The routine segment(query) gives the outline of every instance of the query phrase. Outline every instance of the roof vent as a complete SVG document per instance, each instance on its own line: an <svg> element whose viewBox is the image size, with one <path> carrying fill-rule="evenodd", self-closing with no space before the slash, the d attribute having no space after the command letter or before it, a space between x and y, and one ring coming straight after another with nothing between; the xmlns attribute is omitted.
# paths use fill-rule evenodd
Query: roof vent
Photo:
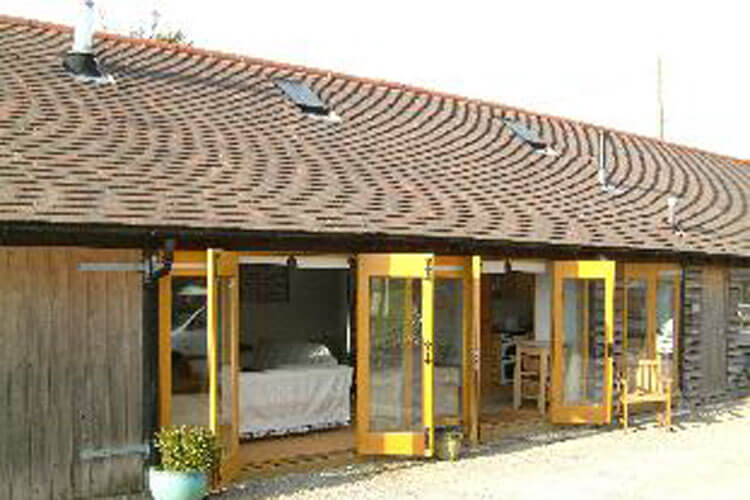
<svg viewBox="0 0 750 500"><path fill-rule="evenodd" d="M70 73L78 78L88 81L93 81L97 83L109 83L113 81L111 76L103 74L93 53L93 40L95 19L94 6L94 0L83 0L83 4L79 17L78 22L75 28L73 45L71 50L65 57L63 61L63 67Z"/></svg>
<svg viewBox="0 0 750 500"><path fill-rule="evenodd" d="M521 122L505 118L501 121L509 127L516 136L536 150L546 149L548 145L535 131L529 128Z"/></svg>
<svg viewBox="0 0 750 500"><path fill-rule="evenodd" d="M671 195L667 197L667 212L666 219L669 225L673 228L677 227L676 214L676 206L679 200L676 196Z"/></svg>

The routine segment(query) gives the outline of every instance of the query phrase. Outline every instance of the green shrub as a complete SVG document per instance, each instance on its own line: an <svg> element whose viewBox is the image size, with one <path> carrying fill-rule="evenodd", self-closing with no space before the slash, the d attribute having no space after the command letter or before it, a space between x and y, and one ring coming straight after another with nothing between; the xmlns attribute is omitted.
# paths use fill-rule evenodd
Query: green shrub
<svg viewBox="0 0 750 500"><path fill-rule="evenodd" d="M165 427L158 431L155 436L155 444L161 455L161 469L179 472L193 472L197 471L210 473L218 466L220 459L220 448L216 437L207 427L182 425Z"/></svg>

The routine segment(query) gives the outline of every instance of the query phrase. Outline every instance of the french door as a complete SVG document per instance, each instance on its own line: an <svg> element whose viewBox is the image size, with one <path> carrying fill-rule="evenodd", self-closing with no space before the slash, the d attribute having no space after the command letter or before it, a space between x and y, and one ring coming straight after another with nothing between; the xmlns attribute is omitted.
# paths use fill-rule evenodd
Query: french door
<svg viewBox="0 0 750 500"><path fill-rule="evenodd" d="M478 363L480 321L479 316L481 261L479 257L449 257L427 254L358 255L357 333L357 451L364 454L433 455L435 427L461 427L470 439L477 441L479 412Z"/></svg>
<svg viewBox="0 0 750 500"><path fill-rule="evenodd" d="M660 361L660 370L663 375L672 379L673 388L677 389L679 379L677 366L678 338L680 315L680 289L681 271L679 266L675 264L643 263L629 263L624 265L623 281L624 285L624 303L622 320L623 328L623 354L618 367L631 378L639 361Z"/></svg>
<svg viewBox="0 0 750 500"><path fill-rule="evenodd" d="M238 268L236 254L211 249L205 252L176 252L172 272L160 279L159 308L160 352L159 359L159 422L161 426L176 425L197 425L209 427L219 437L222 448L222 465L228 464L238 450L238 431L239 305Z"/></svg>
<svg viewBox="0 0 750 500"><path fill-rule="evenodd" d="M611 422L611 414L613 371L612 360L615 262L609 261L572 261L554 263L553 294L553 330L550 420L555 423L578 423L603 424Z"/></svg>
<svg viewBox="0 0 750 500"><path fill-rule="evenodd" d="M239 449L239 412L238 389L239 359L239 281L238 258L235 253L210 249L206 251L207 296L207 340L209 368L209 427L219 438L221 445L223 466L231 462Z"/></svg>
<svg viewBox="0 0 750 500"><path fill-rule="evenodd" d="M434 353L433 344L433 277L431 268L435 259L429 254L385 254L381 255L359 255L357 275L357 452L364 454L416 455L432 456L434 447L433 400Z"/></svg>

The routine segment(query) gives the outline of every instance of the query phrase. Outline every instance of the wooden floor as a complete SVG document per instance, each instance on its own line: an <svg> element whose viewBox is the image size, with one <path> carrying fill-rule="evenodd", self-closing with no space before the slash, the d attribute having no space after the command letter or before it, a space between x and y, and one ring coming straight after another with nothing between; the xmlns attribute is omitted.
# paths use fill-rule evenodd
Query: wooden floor
<svg viewBox="0 0 750 500"><path fill-rule="evenodd" d="M272 437L243 441L236 460L224 473L223 483L238 482L254 477L265 477L292 472L323 468L366 460L355 453L355 430L353 426L343 428L313 432L307 434L279 437ZM507 389L496 393L488 393L483 405L480 423L480 440L489 441L518 432L523 432L546 424L546 419L539 414L535 404L528 402L516 411L512 407L512 394L509 398Z"/></svg>
<svg viewBox="0 0 750 500"><path fill-rule="evenodd" d="M279 437L261 438L242 442L236 461L225 473L224 482L235 482L251 477L265 476L348 463L355 460L355 435L353 426L343 428L313 432L307 434Z"/></svg>

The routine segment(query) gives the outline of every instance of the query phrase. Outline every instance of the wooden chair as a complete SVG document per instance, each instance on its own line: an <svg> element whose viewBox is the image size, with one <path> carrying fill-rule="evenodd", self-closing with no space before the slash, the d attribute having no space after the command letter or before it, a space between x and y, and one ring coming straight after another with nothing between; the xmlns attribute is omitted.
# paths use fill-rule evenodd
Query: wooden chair
<svg viewBox="0 0 750 500"><path fill-rule="evenodd" d="M628 413L630 404L655 403L664 403L664 413L659 415L660 424L667 427L671 426L671 380L667 377L662 376L661 369L661 362L657 360L638 360L633 374L634 382L630 384L628 374L630 367L620 371L618 378L619 394L618 405L621 416L621 421L624 429L628 429Z"/></svg>

